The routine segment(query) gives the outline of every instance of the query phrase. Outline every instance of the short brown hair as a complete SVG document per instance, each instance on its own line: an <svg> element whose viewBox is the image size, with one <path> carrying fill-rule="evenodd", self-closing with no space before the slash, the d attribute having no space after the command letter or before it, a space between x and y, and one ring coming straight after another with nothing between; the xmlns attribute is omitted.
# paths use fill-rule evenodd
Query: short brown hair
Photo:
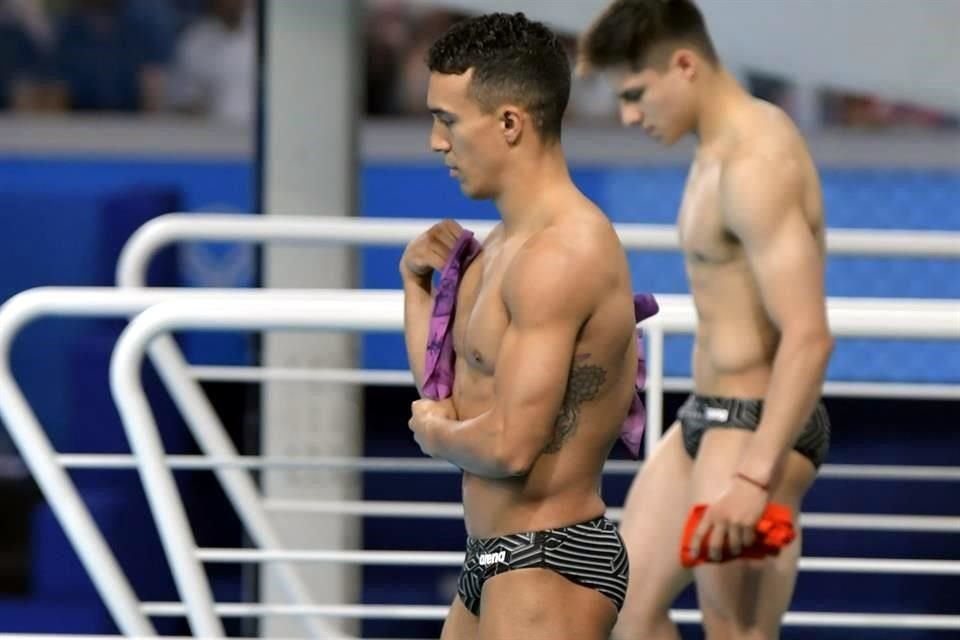
<svg viewBox="0 0 960 640"><path fill-rule="evenodd" d="M660 57L680 47L693 47L710 62L716 64L719 60L705 24L703 16L693 0L614 0L580 38L578 57L578 71L584 73L594 70L602 70L624 65L636 70L663 64Z"/></svg>

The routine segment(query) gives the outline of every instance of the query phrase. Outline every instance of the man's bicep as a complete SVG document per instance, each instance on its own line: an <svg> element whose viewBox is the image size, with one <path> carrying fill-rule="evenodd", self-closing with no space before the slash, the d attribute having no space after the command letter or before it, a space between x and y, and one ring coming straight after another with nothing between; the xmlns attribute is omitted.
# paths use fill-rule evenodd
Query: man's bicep
<svg viewBox="0 0 960 640"><path fill-rule="evenodd" d="M516 436L520 430L529 438L545 442L550 436L565 395L572 362L577 331L570 323L560 321L536 327L510 326L505 334L496 366L495 387L497 408L508 431Z"/></svg>
<svg viewBox="0 0 960 640"><path fill-rule="evenodd" d="M744 247L759 286L764 306L775 323L781 328L792 323L804 325L820 324L824 318L823 257L817 241L801 213L787 213L777 226L767 232L765 237Z"/></svg>
<svg viewBox="0 0 960 640"><path fill-rule="evenodd" d="M505 284L504 299L510 318L510 324L500 347L496 368L496 385L497 405L502 419L512 441L517 444L521 433L525 443L539 452L549 442L565 397L580 330L592 311L593 301L585 279L589 271L582 251L566 242L544 241L532 248L529 247L515 259Z"/></svg>
<svg viewBox="0 0 960 640"><path fill-rule="evenodd" d="M771 158L756 156L739 160L725 169L721 185L722 204L728 225L743 247L759 287L764 306L774 322L783 329L786 324L822 324L824 319L823 258L821 249L802 207L803 183L798 162L793 157Z"/></svg>

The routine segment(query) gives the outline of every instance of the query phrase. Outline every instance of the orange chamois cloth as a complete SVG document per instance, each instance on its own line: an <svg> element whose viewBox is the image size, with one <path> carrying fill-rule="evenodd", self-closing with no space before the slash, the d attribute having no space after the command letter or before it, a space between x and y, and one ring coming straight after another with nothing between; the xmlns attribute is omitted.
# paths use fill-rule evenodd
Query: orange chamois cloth
<svg viewBox="0 0 960 640"><path fill-rule="evenodd" d="M796 537L790 509L777 503L769 503L755 528L755 538L752 545L744 548L735 557L729 549L725 540L720 562L738 558L751 558L756 559L778 555L781 549L792 542ZM692 508L685 525L680 552L683 566L689 568L705 562L710 562L708 551L709 530L701 542L699 553L695 556L689 548L691 539L707 508L706 504L698 504Z"/></svg>

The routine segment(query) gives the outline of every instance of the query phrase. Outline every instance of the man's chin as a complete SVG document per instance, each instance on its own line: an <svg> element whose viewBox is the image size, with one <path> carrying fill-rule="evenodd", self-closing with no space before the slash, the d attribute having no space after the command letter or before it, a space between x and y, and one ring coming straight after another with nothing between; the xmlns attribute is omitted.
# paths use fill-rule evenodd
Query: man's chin
<svg viewBox="0 0 960 640"><path fill-rule="evenodd" d="M467 183L461 182L460 185L460 189L463 195L472 200L486 200L490 198L490 196L484 192L478 190L470 187Z"/></svg>
<svg viewBox="0 0 960 640"><path fill-rule="evenodd" d="M660 144L665 147L671 147L675 145L679 142L685 137L686 133L683 132L678 134L672 134L664 137L659 140Z"/></svg>

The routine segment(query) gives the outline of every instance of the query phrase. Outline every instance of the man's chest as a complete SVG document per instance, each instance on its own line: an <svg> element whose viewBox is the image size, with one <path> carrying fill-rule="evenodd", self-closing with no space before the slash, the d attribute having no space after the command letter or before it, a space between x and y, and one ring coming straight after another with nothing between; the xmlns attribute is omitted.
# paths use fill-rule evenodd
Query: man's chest
<svg viewBox="0 0 960 640"><path fill-rule="evenodd" d="M503 297L503 289L510 258L509 247L494 245L484 249L469 267L463 277L457 299L457 307L454 322L454 346L458 359L464 359L470 368L487 375L493 375L497 356L509 324L509 315Z"/></svg>
<svg viewBox="0 0 960 640"><path fill-rule="evenodd" d="M739 246L726 225L719 183L720 171L720 163L694 165L687 180L677 219L677 224L680 246L688 262L698 263L725 262L737 255Z"/></svg>

